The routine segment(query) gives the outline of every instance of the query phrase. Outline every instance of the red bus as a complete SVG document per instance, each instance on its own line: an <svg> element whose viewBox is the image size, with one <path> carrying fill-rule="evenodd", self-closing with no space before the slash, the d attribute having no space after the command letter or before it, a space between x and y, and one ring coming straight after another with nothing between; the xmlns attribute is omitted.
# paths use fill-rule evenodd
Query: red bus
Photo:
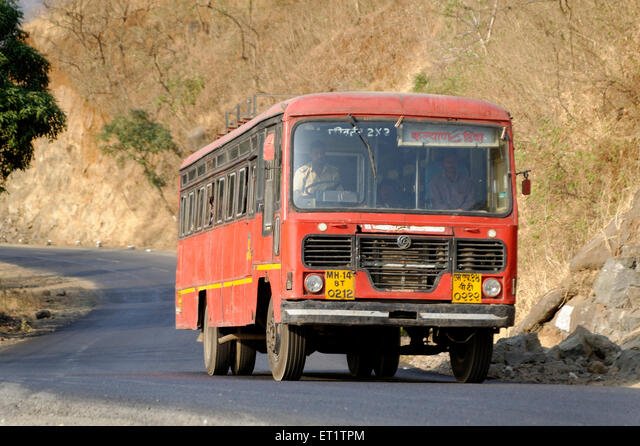
<svg viewBox="0 0 640 446"><path fill-rule="evenodd" d="M176 283L176 329L201 330L206 370L211 375L252 374L257 352L266 353L274 380L299 380L307 357L314 352L345 354L352 376L390 378L397 372L400 355L430 355L448 351L454 376L460 382L482 382L487 376L496 332L515 323L517 234L516 177L510 113L495 104L468 98L420 94L365 93L322 93L296 97L277 104L188 157L180 167L180 212Z"/></svg>

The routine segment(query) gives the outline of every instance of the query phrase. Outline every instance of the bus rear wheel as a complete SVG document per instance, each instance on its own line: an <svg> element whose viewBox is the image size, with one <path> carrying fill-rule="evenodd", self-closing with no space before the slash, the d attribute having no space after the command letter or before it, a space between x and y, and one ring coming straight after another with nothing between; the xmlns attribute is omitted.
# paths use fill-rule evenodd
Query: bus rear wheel
<svg viewBox="0 0 640 446"><path fill-rule="evenodd" d="M228 342L220 345L218 341L221 336L220 328L216 327L210 327L208 317L205 313L203 346L204 348L204 360L205 366L209 375L226 375L230 367L231 363L232 344Z"/></svg>
<svg viewBox="0 0 640 446"><path fill-rule="evenodd" d="M302 375L306 359L306 340L301 327L275 322L273 304L273 299L269 304L267 316L266 339L268 360L272 373L273 378L277 381L292 381L299 380Z"/></svg>
<svg viewBox="0 0 640 446"><path fill-rule="evenodd" d="M486 379L491 361L493 350L493 332L489 329L477 329L463 342L453 342L450 346L450 362L453 373L457 381L467 383L481 383Z"/></svg>
<svg viewBox="0 0 640 446"><path fill-rule="evenodd" d="M232 373L235 375L251 375L254 369L256 360L256 349L240 341L236 341L235 344L234 360L231 366Z"/></svg>

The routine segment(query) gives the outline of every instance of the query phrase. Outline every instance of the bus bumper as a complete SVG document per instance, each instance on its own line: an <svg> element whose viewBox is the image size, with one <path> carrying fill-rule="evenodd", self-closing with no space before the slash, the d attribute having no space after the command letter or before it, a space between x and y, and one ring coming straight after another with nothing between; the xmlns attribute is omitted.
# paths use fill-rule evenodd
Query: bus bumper
<svg viewBox="0 0 640 446"><path fill-rule="evenodd" d="M367 325L416 326L441 327L491 327L495 328L508 327L514 325L515 311L514 305L487 304L404 303L386 302L336 301L317 301L313 300L295 301L282 300L281 322L296 325L318 324L323 325L347 325L352 326Z"/></svg>

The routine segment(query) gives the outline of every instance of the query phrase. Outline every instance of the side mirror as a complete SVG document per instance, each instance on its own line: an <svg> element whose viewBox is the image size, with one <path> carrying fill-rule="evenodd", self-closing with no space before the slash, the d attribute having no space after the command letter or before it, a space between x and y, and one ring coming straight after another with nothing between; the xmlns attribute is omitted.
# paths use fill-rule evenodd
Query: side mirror
<svg viewBox="0 0 640 446"><path fill-rule="evenodd" d="M531 181L529 178L529 174L531 170L532 169L527 169L529 170L525 170L518 172L516 172L516 175L523 175L523 179L521 183L521 191L523 195L530 195L531 191Z"/></svg>

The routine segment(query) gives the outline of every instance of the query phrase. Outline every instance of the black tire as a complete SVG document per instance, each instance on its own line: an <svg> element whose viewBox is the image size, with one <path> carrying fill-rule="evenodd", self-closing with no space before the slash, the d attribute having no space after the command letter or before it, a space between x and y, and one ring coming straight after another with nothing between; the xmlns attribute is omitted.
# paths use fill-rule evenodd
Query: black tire
<svg viewBox="0 0 640 446"><path fill-rule="evenodd" d="M400 340L400 331L399 327L390 327L382 331L379 343L381 347L381 352L374 356L373 369L378 378L391 378L396 374L399 364L400 352L399 354Z"/></svg>
<svg viewBox="0 0 640 446"><path fill-rule="evenodd" d="M358 352L351 352L347 354L347 362L350 374L354 377L361 379L368 378L371 376L373 369L373 359L371 355L366 353Z"/></svg>
<svg viewBox="0 0 640 446"><path fill-rule="evenodd" d="M292 381L299 380L302 375L306 359L306 339L302 331L302 327L279 323L276 323L274 318L273 301L272 299L269 304L267 318L266 339L268 359L274 380L279 381Z"/></svg>
<svg viewBox="0 0 640 446"><path fill-rule="evenodd" d="M396 373L398 369L399 365L399 353L389 353L378 356L375 361L373 369L375 373L378 378L392 378Z"/></svg>
<svg viewBox="0 0 640 446"><path fill-rule="evenodd" d="M235 344L234 360L231 366L232 373L235 375L251 375L254 369L256 360L256 350L250 346L240 341L236 341Z"/></svg>
<svg viewBox="0 0 640 446"><path fill-rule="evenodd" d="M491 330L487 329L476 329L468 341L461 343L452 343L450 347L450 362L453 373L457 381L465 383L481 383L486 379L491 361L493 350L493 334Z"/></svg>
<svg viewBox="0 0 640 446"><path fill-rule="evenodd" d="M203 334L204 334L203 344L204 352L204 361L207 372L210 376L217 375L227 375L229 369L231 364L232 343L228 342L220 345L217 340L222 336L218 327L210 327L207 314L205 309L205 317Z"/></svg>

